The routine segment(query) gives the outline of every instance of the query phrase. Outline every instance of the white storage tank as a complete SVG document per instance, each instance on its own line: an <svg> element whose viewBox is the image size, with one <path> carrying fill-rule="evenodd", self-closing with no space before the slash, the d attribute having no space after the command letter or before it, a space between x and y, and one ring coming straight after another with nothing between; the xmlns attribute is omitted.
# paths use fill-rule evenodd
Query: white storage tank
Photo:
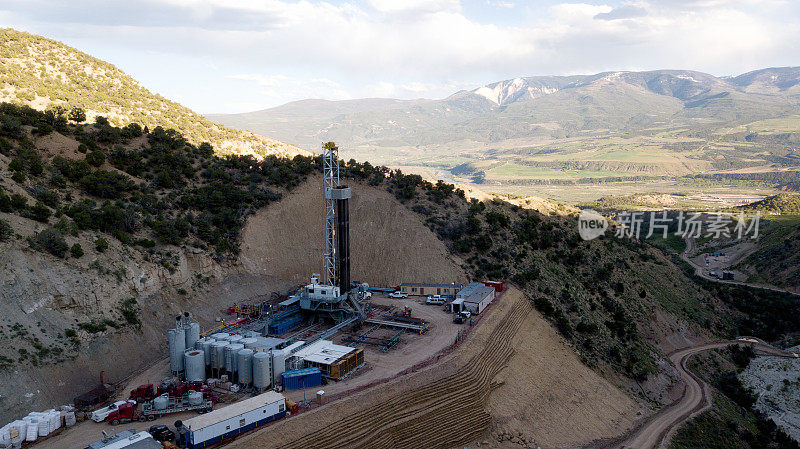
<svg viewBox="0 0 800 449"><path fill-rule="evenodd" d="M226 371L233 373L237 372L238 368L236 358L237 355L240 350L244 349L243 345L239 343L231 343L225 348L226 366Z"/></svg>
<svg viewBox="0 0 800 449"><path fill-rule="evenodd" d="M252 349L256 344L258 340L256 338L248 337L239 341L239 343L244 345L245 348Z"/></svg>
<svg viewBox="0 0 800 449"><path fill-rule="evenodd" d="M271 357L269 353L261 352L253 353L252 362L252 367L253 371L252 376L252 382L255 387L260 390L268 388L271 383L271 376L270 362Z"/></svg>
<svg viewBox="0 0 800 449"><path fill-rule="evenodd" d="M187 323L184 325L185 337L186 348L190 348L194 347L196 341L200 339L200 328L199 323L193 321Z"/></svg>
<svg viewBox="0 0 800 449"><path fill-rule="evenodd" d="M287 350L274 350L270 351L272 358L272 363L273 371L271 374L273 383L278 384L282 382L281 378L281 374L285 371L286 367L286 363L287 353L288 348L284 348Z"/></svg>
<svg viewBox="0 0 800 449"><path fill-rule="evenodd" d="M156 397L153 401L153 408L156 410L164 410L167 408L169 401L169 397L167 393L166 393Z"/></svg>
<svg viewBox="0 0 800 449"><path fill-rule="evenodd" d="M212 344L216 341L208 337L203 340L202 347L204 353L205 365L207 366L211 366L212 355L211 354L212 348Z"/></svg>
<svg viewBox="0 0 800 449"><path fill-rule="evenodd" d="M228 341L231 343L241 343L241 341L244 337L240 335L236 334L231 334L227 340Z"/></svg>
<svg viewBox="0 0 800 449"><path fill-rule="evenodd" d="M249 385L252 381L252 361L253 351L250 349L243 349L237 352L237 368L239 383L243 385Z"/></svg>
<svg viewBox="0 0 800 449"><path fill-rule="evenodd" d="M179 326L168 330L168 338L170 362L170 370L173 372L179 372L184 370L183 361L184 363L183 355L186 348L185 345L185 333L183 327Z"/></svg>
<svg viewBox="0 0 800 449"><path fill-rule="evenodd" d="M204 338L199 338L195 343L193 347L194 347L194 349L202 350L203 346L203 343L207 340Z"/></svg>
<svg viewBox="0 0 800 449"><path fill-rule="evenodd" d="M226 341L230 338L230 334L229 333L219 332L221 333L216 333L212 335L211 336L212 339L219 341Z"/></svg>
<svg viewBox="0 0 800 449"><path fill-rule="evenodd" d="M190 349L184 353L185 364L185 378L187 382L200 381L205 381L205 359L203 351L194 349Z"/></svg>
<svg viewBox="0 0 800 449"><path fill-rule="evenodd" d="M225 369L225 365L224 348L228 345L228 341L215 341L211 347L212 351L211 358L212 364L212 368L219 370Z"/></svg>
<svg viewBox="0 0 800 449"><path fill-rule="evenodd" d="M191 390L188 394L188 400L189 404L193 406L200 405L203 401L203 395L202 393L197 391Z"/></svg>

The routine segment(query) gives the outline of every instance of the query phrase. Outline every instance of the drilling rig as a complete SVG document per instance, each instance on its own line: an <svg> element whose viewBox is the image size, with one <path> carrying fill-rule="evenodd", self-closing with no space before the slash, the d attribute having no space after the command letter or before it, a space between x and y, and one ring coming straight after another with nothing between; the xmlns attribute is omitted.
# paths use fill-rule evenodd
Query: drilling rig
<svg viewBox="0 0 800 449"><path fill-rule="evenodd" d="M311 283L302 288L300 295L300 309L314 313L318 317L329 317L338 324L356 316L364 317L364 311L356 293L350 291L350 251L349 228L349 200L352 195L351 189L340 184L338 148L333 141L322 144L323 154L323 219L324 235L323 270L322 275L312 274Z"/></svg>

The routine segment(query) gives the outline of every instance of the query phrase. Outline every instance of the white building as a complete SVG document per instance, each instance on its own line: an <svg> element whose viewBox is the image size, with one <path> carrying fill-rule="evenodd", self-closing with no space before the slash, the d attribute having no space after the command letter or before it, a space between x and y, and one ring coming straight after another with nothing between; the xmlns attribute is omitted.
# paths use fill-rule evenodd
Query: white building
<svg viewBox="0 0 800 449"><path fill-rule="evenodd" d="M468 311L476 315L481 313L495 298L495 288L476 282L469 284L458 292L451 306L454 313L464 311Z"/></svg>

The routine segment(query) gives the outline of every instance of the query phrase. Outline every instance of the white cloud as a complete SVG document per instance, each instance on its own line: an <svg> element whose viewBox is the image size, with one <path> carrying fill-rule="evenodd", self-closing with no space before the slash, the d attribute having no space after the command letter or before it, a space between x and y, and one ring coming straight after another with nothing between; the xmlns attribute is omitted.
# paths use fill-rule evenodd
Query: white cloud
<svg viewBox="0 0 800 449"><path fill-rule="evenodd" d="M370 7L379 12L389 14L409 14L432 13L444 11L448 11L459 10L461 6L460 0L368 0L367 3Z"/></svg>
<svg viewBox="0 0 800 449"><path fill-rule="evenodd" d="M473 15L457 0L373 0L340 2L301 0L129 0L125 3L79 0L66 3L42 0L5 0L0 9L0 24L23 27L75 44L101 42L114 63L124 66L126 55L149 48L186 59L197 58L197 67L217 67L208 82L235 83L237 89L210 90L202 109L210 110L214 95L225 96L225 104L243 104L253 101L255 91L267 105L308 97L349 98L366 96L441 97L458 90L513 77L540 74L587 73L610 70L670 68L696 69L717 74L733 74L764 66L795 65L800 58L799 27L800 5L784 0L607 0L602 4L564 2L545 9L519 2L513 10L513 21L494 22L490 17ZM187 68L176 62L174 66L128 65L126 71L147 73L158 91L166 94L177 89L169 77L158 76L158 71L181 71ZM482 0L498 15L510 2L503 0Z"/></svg>

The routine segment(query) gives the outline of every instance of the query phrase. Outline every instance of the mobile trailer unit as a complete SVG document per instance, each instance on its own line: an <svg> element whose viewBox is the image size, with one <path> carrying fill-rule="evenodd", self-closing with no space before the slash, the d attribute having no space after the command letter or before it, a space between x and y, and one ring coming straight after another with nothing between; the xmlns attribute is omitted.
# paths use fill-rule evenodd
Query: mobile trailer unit
<svg viewBox="0 0 800 449"><path fill-rule="evenodd" d="M188 449L198 449L210 447L225 440L231 440L242 434L257 428L271 421L282 418L286 415L286 401L284 395L271 391L262 394L197 417L186 420L182 424L189 430L188 437Z"/></svg>

